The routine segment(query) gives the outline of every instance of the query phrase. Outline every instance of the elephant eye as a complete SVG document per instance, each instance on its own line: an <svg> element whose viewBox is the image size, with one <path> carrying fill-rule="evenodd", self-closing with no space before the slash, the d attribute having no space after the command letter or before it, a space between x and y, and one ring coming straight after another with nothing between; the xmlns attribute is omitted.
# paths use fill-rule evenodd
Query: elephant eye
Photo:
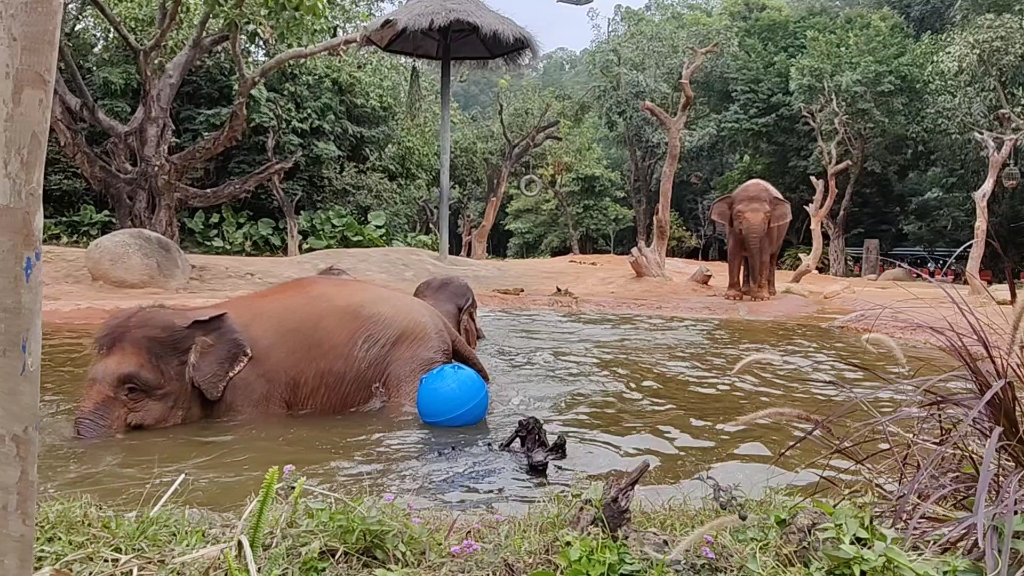
<svg viewBox="0 0 1024 576"><path fill-rule="evenodd" d="M123 390L124 396L130 400L137 400L141 399L144 395L143 390L138 386L134 384L129 383L124 386Z"/></svg>

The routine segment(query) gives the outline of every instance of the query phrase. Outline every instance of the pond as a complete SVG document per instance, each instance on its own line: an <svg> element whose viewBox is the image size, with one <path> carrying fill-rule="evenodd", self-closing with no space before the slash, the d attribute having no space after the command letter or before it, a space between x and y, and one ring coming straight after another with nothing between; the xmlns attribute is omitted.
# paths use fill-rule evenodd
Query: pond
<svg viewBox="0 0 1024 576"><path fill-rule="evenodd" d="M83 442L71 438L71 423L89 359L90 332L46 329L44 336L42 399L44 415L39 470L41 486L46 493L87 493L102 499L152 498L184 472L189 478L183 498L194 505L216 508L236 506L256 490L268 466L292 464L324 488L388 492L461 506L530 502L542 485L569 486L575 474L598 475L631 468L645 458L654 466L643 484L677 485L713 468L726 471L725 479L756 487L771 483L812 481L814 474L793 475L768 465L797 435L780 424L737 429L725 425L736 418L767 407L796 407L820 414L847 392L828 381L836 377L855 390L885 390L883 379L843 363L855 361L880 374L894 374L898 367L890 354L867 354L858 336L812 325L697 319L528 312L482 311L479 320L487 335L478 349L492 376L491 411L485 423L469 429L432 429L421 424L414 413L397 420L370 413L237 424L211 423L129 434L122 438ZM542 418L549 433L564 433L568 439L568 459L552 464L546 481L528 476L519 460L486 447L500 443L526 414ZM738 361L756 352L780 355L788 365L761 362L736 375L729 374ZM794 470L811 456L809 452L796 451L777 465ZM882 405L896 399L881 395Z"/></svg>

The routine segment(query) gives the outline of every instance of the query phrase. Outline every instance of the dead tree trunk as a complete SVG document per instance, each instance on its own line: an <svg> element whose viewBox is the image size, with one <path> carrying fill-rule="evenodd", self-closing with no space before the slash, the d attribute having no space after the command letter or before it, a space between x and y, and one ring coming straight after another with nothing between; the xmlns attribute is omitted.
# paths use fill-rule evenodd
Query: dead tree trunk
<svg viewBox="0 0 1024 576"><path fill-rule="evenodd" d="M513 141L507 130L504 115L504 103L499 95L498 102L498 117L505 143L505 150L499 164L492 164L487 171L487 200L482 221L472 235L472 259L485 259L487 255L488 238L501 206L509 177L512 172L532 151L553 140L557 141L561 140L558 131L560 120L545 121L552 105L547 104L534 126L520 139Z"/></svg>
<svg viewBox="0 0 1024 576"><path fill-rule="evenodd" d="M1002 135L985 132L974 135L985 147L988 157L988 170L983 184L972 194L976 213L974 228L974 241L971 247L965 272L969 287L969 293L973 295L982 295L986 293L985 285L980 278L980 269L984 255L989 223L988 202L997 184L998 178L1003 166L1013 150L1020 135ZM997 140L1001 140L1001 144L997 144Z"/></svg>
<svg viewBox="0 0 1024 576"><path fill-rule="evenodd" d="M853 137L851 148L853 157L849 169L849 175L838 215L833 219L827 215L823 222L824 227L830 238L829 255L830 267L829 274L838 277L845 277L847 272L845 243L847 222L851 206L854 189L863 167L865 143L861 137Z"/></svg>
<svg viewBox="0 0 1024 576"><path fill-rule="evenodd" d="M462 213L460 217L460 221L461 247L459 257L467 257L472 241L473 228L472 227L472 220L467 208L463 207Z"/></svg>
<svg viewBox="0 0 1024 576"><path fill-rule="evenodd" d="M640 152L632 139L627 135L625 139L629 158L630 173L629 194L634 216L634 223L636 230L636 246L647 246L649 239L648 230L653 214L649 207L649 201L657 158L649 151Z"/></svg>
<svg viewBox="0 0 1024 576"><path fill-rule="evenodd" d="M820 107L810 110L805 110L803 114L806 120L814 129L818 148L827 176L828 193L825 197L825 182L811 175L811 182L815 189L815 193L811 203L805 206L810 217L809 224L812 240L812 249L809 256L801 256L803 261L791 278L791 283L798 283L807 275L817 269L823 250L822 223L828 217L838 193L836 177L850 167L852 163L849 159L838 164L838 150L845 134L845 119L833 98L831 111L835 114L834 123L835 133L832 141L826 145L820 126Z"/></svg>
<svg viewBox="0 0 1024 576"><path fill-rule="evenodd" d="M289 200L282 186L282 174L278 173L272 176L269 183L272 192L285 217L287 236L286 256L291 257L298 256L300 251L300 240L298 219L296 213L296 207L302 193ZM277 136L277 130L272 130L268 136L266 147L269 161L275 163L275 154L274 149ZM277 129L280 129L280 118L277 117Z"/></svg>
<svg viewBox="0 0 1024 576"><path fill-rule="evenodd" d="M194 175L202 171L215 157L241 140L247 125L247 103L250 95L266 78L286 64L355 45L359 40L359 34L337 37L313 46L288 50L265 61L253 71L248 71L242 52L239 28L228 21L221 29L209 30L214 6L206 7L190 37L177 53L167 53L167 42L177 24L182 0L159 1L155 16L156 30L151 40L140 42L101 0L90 1L137 62L142 95L133 117L123 124L99 107L65 43L60 46L59 60L65 77L57 76L52 109L52 125L59 145L95 191L107 197L121 227L144 227L178 241L177 210L184 208L200 208L216 206L248 195L251 191L292 166L294 158L272 162L243 177L205 190L191 186ZM233 107L221 128L180 151L174 150L175 127L170 113L183 80L198 62L226 44L230 47L238 78ZM90 146L84 135L94 129L105 134L107 140L99 146Z"/></svg>
<svg viewBox="0 0 1024 576"><path fill-rule="evenodd" d="M593 502L585 502L577 512L570 526L574 530L578 532L584 532L593 525L607 529L608 533L614 538L629 534L632 529L632 518L631 505L637 485L642 478L650 469L650 463L645 459L621 481L610 479L606 481L601 499L602 503L600 513L593 508Z"/></svg>
<svg viewBox="0 0 1024 576"><path fill-rule="evenodd" d="M681 140L694 99L691 83L692 77L701 66L707 54L717 51L717 43L702 49L693 49L694 57L684 68L680 81L681 95L676 115L671 117L658 106L650 102L644 102L640 108L659 122L667 135L667 151L661 174L659 189L659 202L654 212L653 241L648 245L639 245L632 249L628 260L637 277L653 277L666 278L665 261L670 233L670 212L674 178L682 148Z"/></svg>

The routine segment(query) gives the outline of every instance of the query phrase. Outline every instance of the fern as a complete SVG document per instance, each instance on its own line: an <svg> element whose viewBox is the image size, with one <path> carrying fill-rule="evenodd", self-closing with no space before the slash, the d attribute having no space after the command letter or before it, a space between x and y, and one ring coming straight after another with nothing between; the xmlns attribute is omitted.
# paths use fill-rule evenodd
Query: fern
<svg viewBox="0 0 1024 576"><path fill-rule="evenodd" d="M234 562L233 555L230 551L226 551L224 555L226 561L227 567L227 572L228 576L246 576L242 569Z"/></svg>
<svg viewBox="0 0 1024 576"><path fill-rule="evenodd" d="M277 484L280 477L280 469L275 466L270 468L266 474L261 487L247 537L252 548L254 555L258 555L262 550L265 529L276 491Z"/></svg>

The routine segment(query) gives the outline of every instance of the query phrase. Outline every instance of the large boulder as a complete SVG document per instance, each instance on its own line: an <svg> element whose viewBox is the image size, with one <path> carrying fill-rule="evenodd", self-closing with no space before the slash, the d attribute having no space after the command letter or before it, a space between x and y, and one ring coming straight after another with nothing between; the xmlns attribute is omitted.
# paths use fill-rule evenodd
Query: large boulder
<svg viewBox="0 0 1024 576"><path fill-rule="evenodd" d="M115 231L92 241L85 252L85 264L93 279L112 286L124 288L149 288L174 289L183 286L188 282L191 266L184 253L174 242L159 234L145 229L133 228Z"/></svg>
<svg viewBox="0 0 1024 576"><path fill-rule="evenodd" d="M899 282L911 282L916 280L908 269L902 268L894 268L885 271L877 277L877 281L882 282L886 281Z"/></svg>

